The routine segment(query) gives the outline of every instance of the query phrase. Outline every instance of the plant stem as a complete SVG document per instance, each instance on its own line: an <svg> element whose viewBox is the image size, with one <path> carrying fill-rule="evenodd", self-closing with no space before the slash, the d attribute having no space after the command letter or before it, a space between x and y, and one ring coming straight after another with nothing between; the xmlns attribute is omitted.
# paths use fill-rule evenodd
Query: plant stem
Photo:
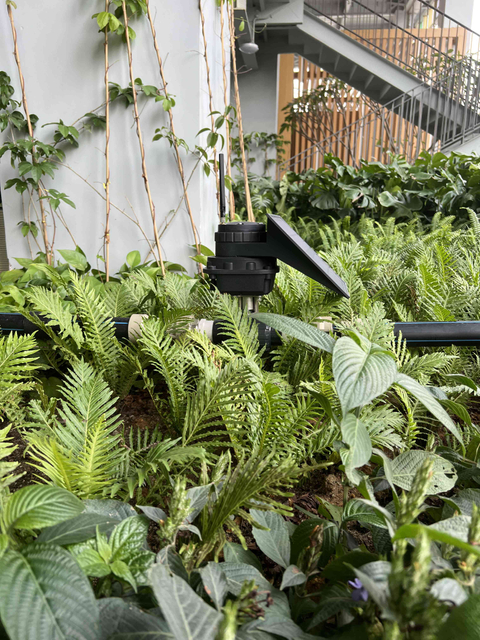
<svg viewBox="0 0 480 640"><path fill-rule="evenodd" d="M224 94L224 98L225 112L229 105L228 92L228 85L226 69L225 43L224 30L224 18L223 1L220 6L221 41L222 55L223 84ZM232 180L231 157L231 121L229 115L226 118L226 134L225 138L226 144L227 168L227 175L230 179L230 184ZM232 188L229 188L229 196L230 220L233 220L235 215L235 205L234 194ZM227 9L227 19L228 17L228 7Z"/></svg>
<svg viewBox="0 0 480 640"><path fill-rule="evenodd" d="M134 110L137 133L140 148L142 167L142 175L148 199L152 219L155 243L158 253L162 274L165 277L165 268L163 260L161 247L156 222L156 216L155 209L151 194L145 158L145 152L143 143L139 117L137 95L135 85L135 77L133 71L132 55L131 46L128 28L128 18L125 0L123 0L122 6L123 10L125 29L125 33L127 45L129 69L132 88Z"/></svg>
<svg viewBox="0 0 480 640"><path fill-rule="evenodd" d="M108 24L105 28L105 41L104 45L105 53L105 278L107 282L110 280L110 98L108 86ZM110 0L105 0L105 10L107 14L110 7Z"/></svg>
<svg viewBox="0 0 480 640"><path fill-rule="evenodd" d="M14 46L14 55L18 70L22 96L22 101L27 123L29 136L32 140L32 164L37 164L35 146L33 143L33 128L31 122L27 101L24 79L21 66L17 40L17 34L15 26L11 4L7 4L7 10L10 22ZM37 186L37 190L41 215L41 224L47 262L50 265L52 261L52 251L48 239L48 231L45 210L40 186Z"/></svg>
<svg viewBox="0 0 480 640"><path fill-rule="evenodd" d="M150 251L155 258L155 253L154 248L143 228L140 223L136 214L131 204L127 197L127 201L132 209L136 219L134 219L130 216L123 210L111 201L111 207L115 209L122 214L128 219L134 223L139 229L150 247ZM79 178L83 181L104 200L106 200L105 196L97 189L85 178L68 165L64 163L57 162L57 164L66 168L76 175Z"/></svg>
<svg viewBox="0 0 480 640"><path fill-rule="evenodd" d="M197 231L188 194L188 186L185 179L185 174L175 132L173 116L173 112L171 108L168 111L170 126L173 136L173 145L179 174L181 179L185 202L192 228L197 255L201 254L200 243ZM163 63L160 55L156 33L150 8L149 0L146 0L147 14L151 30L155 50L157 57L161 79L165 93L167 90L167 85L165 77Z"/></svg>
<svg viewBox="0 0 480 640"><path fill-rule="evenodd" d="M255 221L251 200L248 178L248 170L245 152L242 117L241 112L240 96L239 92L237 66L236 59L235 30L234 19L234 9L232 5L229 10L227 4L227 9L230 15L230 40L233 71L234 87L239 137L239 142L240 146L245 187L245 195L248 221Z"/></svg>
<svg viewBox="0 0 480 640"><path fill-rule="evenodd" d="M109 282L110 266L110 150L109 146L110 134L110 111L109 88L109 59L108 36L108 24L105 28L104 50L105 66L105 120L106 127L105 148L105 194L106 198L105 225L105 233L104 237L105 249L105 261L106 281ZM110 0L105 0L105 12L109 13L109 8Z"/></svg>
<svg viewBox="0 0 480 640"><path fill-rule="evenodd" d="M205 19L202 7L202 0L199 0L198 4L201 19L201 23L204 51L204 57L206 68L206 75L209 98L209 105L212 135L215 131L215 119L213 113L214 109L213 102L213 94L211 84L210 69L207 51L207 42L205 28ZM216 145L214 145L213 149L214 171L216 183L217 197L217 205L220 218L220 193L217 159L217 154Z"/></svg>

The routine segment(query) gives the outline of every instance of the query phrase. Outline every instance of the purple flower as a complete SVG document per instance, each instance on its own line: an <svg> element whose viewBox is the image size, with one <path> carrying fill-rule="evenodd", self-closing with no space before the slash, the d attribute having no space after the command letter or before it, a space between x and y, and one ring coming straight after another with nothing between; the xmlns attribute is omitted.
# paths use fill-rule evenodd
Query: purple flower
<svg viewBox="0 0 480 640"><path fill-rule="evenodd" d="M352 587L353 590L351 595L352 599L356 602L364 601L365 603L368 599L368 593L361 581L357 577L352 581L348 581L348 585Z"/></svg>

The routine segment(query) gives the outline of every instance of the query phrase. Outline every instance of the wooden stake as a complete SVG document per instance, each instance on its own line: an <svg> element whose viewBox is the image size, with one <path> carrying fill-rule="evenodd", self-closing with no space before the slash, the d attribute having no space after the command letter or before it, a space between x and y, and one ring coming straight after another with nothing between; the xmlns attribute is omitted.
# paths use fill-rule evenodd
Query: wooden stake
<svg viewBox="0 0 480 640"><path fill-rule="evenodd" d="M106 281L109 282L110 268L110 178L110 150L109 146L110 134L110 115L109 82L109 60L108 37L108 24L105 28L105 38L104 42L105 62L105 101L106 105L105 109L106 127L105 150L105 197L106 205L105 234L104 238L105 246L105 257ZM105 10L108 14L109 8L110 0L105 0Z"/></svg>
<svg viewBox="0 0 480 640"><path fill-rule="evenodd" d="M234 9L232 5L230 8L230 39L233 70L234 87L238 126L240 150L241 150L242 165L245 185L245 195L248 221L255 221L251 200L248 178L248 170L245 152L244 141L243 128L238 80L237 66L236 61L235 28L234 21ZM228 3L227 5L227 12L228 10Z"/></svg>
<svg viewBox="0 0 480 640"><path fill-rule="evenodd" d="M220 9L221 33L222 59L223 79L224 99L225 111L230 103L228 96L228 84L226 70L225 42L224 33L224 23L223 0ZM226 116L226 139L227 175L230 179L230 184L232 180L231 157L231 125L230 117ZM229 198L230 220L233 220L235 215L235 202L233 190L229 187ZM227 19L228 17L228 7L227 9Z"/></svg>
<svg viewBox="0 0 480 640"><path fill-rule="evenodd" d="M24 79L21 66L17 40L17 36L11 4L7 4L7 10L10 21L14 46L14 55L18 70L21 88L23 108L25 112L29 136L33 139L33 128L31 122L27 101ZM52 261L52 250L49 244L47 224L44 203L42 197L42 191L38 184L37 189L41 214L41 219L42 233L45 249L47 264L51 265ZM32 145L32 164L37 164L35 145Z"/></svg>
<svg viewBox="0 0 480 640"><path fill-rule="evenodd" d="M155 207L152 199L145 158L145 153L140 124L137 95L135 85L135 77L133 71L132 54L129 34L128 29L128 18L126 4L124 0L122 4L124 17L125 31L127 45L130 77L132 88L135 119L137 133L141 155L142 169L142 175L148 200L152 219L155 243L157 250L161 267L162 275L165 276L165 270L156 221Z"/></svg>
<svg viewBox="0 0 480 640"><path fill-rule="evenodd" d="M183 165L175 133L173 114L171 107L168 111L170 124L170 128L173 135L173 145L179 173L181 179L185 202L192 228L197 255L201 254L200 242L193 216L190 202L188 192ZM150 8L149 0L146 0L145 3L147 7L147 14L152 34L153 41L159 67L160 74L164 90L166 93L167 87L162 60L160 55L156 33Z"/></svg>
<svg viewBox="0 0 480 640"><path fill-rule="evenodd" d="M211 126L212 134L215 130L215 119L213 113L214 109L213 102L213 96L211 84L210 71L207 50L207 43L205 27L205 20L201 0L198 2L201 21L202 33L204 49L204 57L206 68L206 74L209 97L209 106L211 117ZM213 148L214 171L216 183L217 197L217 205L220 218L220 198L219 191L220 191L218 170L216 144Z"/></svg>

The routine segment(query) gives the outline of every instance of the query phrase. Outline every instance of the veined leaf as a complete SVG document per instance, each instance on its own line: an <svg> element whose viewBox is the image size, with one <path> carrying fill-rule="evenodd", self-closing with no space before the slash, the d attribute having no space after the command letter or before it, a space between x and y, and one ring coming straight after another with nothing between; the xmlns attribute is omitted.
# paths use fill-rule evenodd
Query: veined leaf
<svg viewBox="0 0 480 640"><path fill-rule="evenodd" d="M302 341L314 347L318 348L332 354L335 341L328 333L298 319L269 313L255 313L250 316L283 334L284 334Z"/></svg>
<svg viewBox="0 0 480 640"><path fill-rule="evenodd" d="M223 605L228 592L228 587L226 577L221 567L221 565L215 562L209 562L206 566L200 569L200 573L204 586L205 590L215 605L215 606L219 612Z"/></svg>
<svg viewBox="0 0 480 640"><path fill-rule="evenodd" d="M397 376L397 369L395 361L391 354L381 347L370 342L364 338L361 346L350 337L345 336L337 340L333 353L333 372L338 394L344 415L354 408L365 405L381 395L392 385Z"/></svg>
<svg viewBox="0 0 480 640"><path fill-rule="evenodd" d="M419 450L411 450L403 453L396 457L392 462L391 466L394 484L406 490L411 490L414 478L417 471L426 458L433 459L433 474L430 485L428 489L428 494L433 494L442 493L450 490L454 486L457 479L457 474L452 463L441 457L435 454Z"/></svg>
<svg viewBox="0 0 480 640"><path fill-rule="evenodd" d="M349 414L342 420L341 424L342 440L349 446L349 450L347 460L347 465L352 468L358 468L368 463L372 453L372 447L370 437L364 424L354 414Z"/></svg>
<svg viewBox="0 0 480 640"><path fill-rule="evenodd" d="M173 640L174 636L170 631L166 622L157 616L146 613L136 607L132 604L126 602L120 598L102 598L98 602L100 612L101 640Z"/></svg>
<svg viewBox="0 0 480 640"><path fill-rule="evenodd" d="M99 617L98 606L88 579L68 552L57 546L37 543L25 547L21 552L7 551L0 560L0 616L11 640L71 640L75 638L83 640L98 640L99 628Z"/></svg>
<svg viewBox="0 0 480 640"><path fill-rule="evenodd" d="M250 514L257 523L269 529L269 531L263 530L253 527L253 533L256 542L260 549L271 559L278 564L286 569L290 561L290 540L287 527L284 519L280 514L270 511L262 511L251 509Z"/></svg>
<svg viewBox="0 0 480 640"><path fill-rule="evenodd" d="M203 601L184 580L175 575L171 576L165 566L157 564L153 566L150 574L152 587L160 607L173 635L176 640L215 640L222 617L218 612Z"/></svg>
<svg viewBox="0 0 480 640"><path fill-rule="evenodd" d="M119 522L117 519L92 513L82 513L75 517L51 527L45 528L37 539L37 542L46 542L63 546L82 542L95 537L97 529L102 533L110 533Z"/></svg>
<svg viewBox="0 0 480 640"><path fill-rule="evenodd" d="M8 529L37 529L52 526L79 515L83 509L83 503L72 494L64 489L50 485L32 485L20 489L14 493L7 503L3 516L3 522Z"/></svg>
<svg viewBox="0 0 480 640"><path fill-rule="evenodd" d="M429 391L415 380L403 374L399 374L394 382L413 395L449 430L464 448L463 439L460 432L454 422L443 408Z"/></svg>

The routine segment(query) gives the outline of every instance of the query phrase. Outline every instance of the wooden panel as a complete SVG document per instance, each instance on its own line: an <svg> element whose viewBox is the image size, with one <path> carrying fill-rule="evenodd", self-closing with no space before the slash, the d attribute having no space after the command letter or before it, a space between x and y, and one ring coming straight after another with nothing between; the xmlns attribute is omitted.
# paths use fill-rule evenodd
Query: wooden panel
<svg viewBox="0 0 480 640"><path fill-rule="evenodd" d="M304 133L295 130L283 134L286 141L284 160L294 157L313 146L316 141L328 140L329 144L326 152L337 156L346 164L359 164L360 159L386 161L390 152L408 156L416 150L427 148L432 144L432 136L424 132L417 132L396 114L384 112L379 104L379 112L385 113L379 122L375 121L373 103L353 88L347 87L340 97L342 109L331 99L327 105L331 112L324 122L304 120ZM382 49L387 57L397 64L400 59L407 66L431 54L431 50L424 45L428 44L442 52L450 51L452 55L464 55L468 44L465 31L460 28L448 29L427 28L411 30L411 34L397 30L364 30L357 32L358 40L364 43L368 41L374 50ZM281 54L279 65L278 116L279 129L285 121L285 107L296 98L315 90L323 83L333 79L327 72L300 56L293 54ZM318 161L322 165L322 153L317 153L296 159L287 168L297 171L318 167ZM332 134L343 130L369 114L371 115L360 132L353 128L349 138L331 138ZM439 69L431 69L432 74Z"/></svg>

